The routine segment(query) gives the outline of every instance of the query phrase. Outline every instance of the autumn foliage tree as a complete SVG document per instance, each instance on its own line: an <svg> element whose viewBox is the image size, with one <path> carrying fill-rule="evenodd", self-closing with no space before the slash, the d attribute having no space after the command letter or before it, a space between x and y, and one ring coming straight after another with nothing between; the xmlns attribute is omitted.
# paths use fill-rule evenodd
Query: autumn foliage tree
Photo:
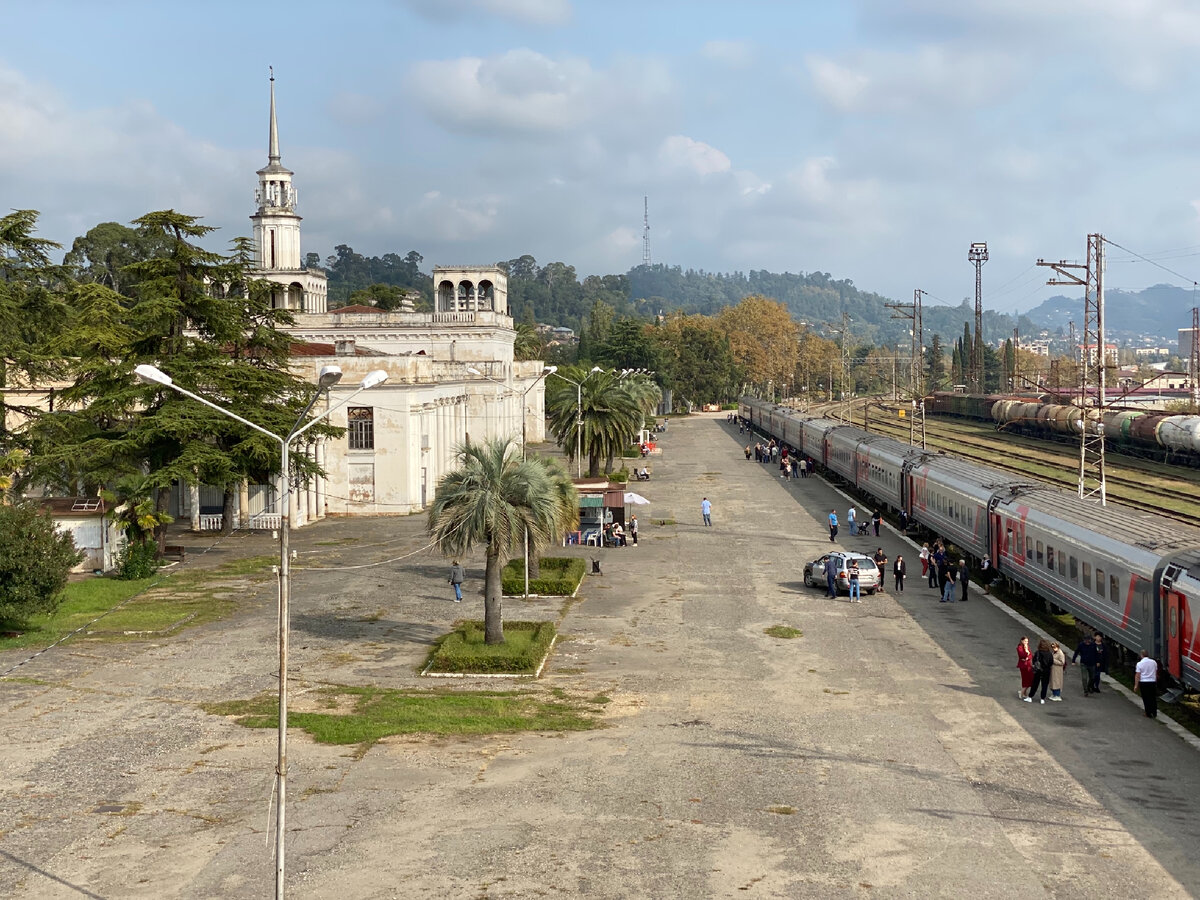
<svg viewBox="0 0 1200 900"><path fill-rule="evenodd" d="M717 322L728 337L731 353L748 381L763 384L769 381L782 384L795 374L799 354L798 327L783 303L761 296L749 296L735 306L724 308L717 317Z"/></svg>

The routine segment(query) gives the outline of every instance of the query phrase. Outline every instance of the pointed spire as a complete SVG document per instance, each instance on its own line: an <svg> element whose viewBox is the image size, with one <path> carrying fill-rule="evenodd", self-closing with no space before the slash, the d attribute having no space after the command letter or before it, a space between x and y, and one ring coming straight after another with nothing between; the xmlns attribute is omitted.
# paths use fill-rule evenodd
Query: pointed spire
<svg viewBox="0 0 1200 900"><path fill-rule="evenodd" d="M277 166L280 162L280 158L276 117L273 66L270 66L270 115L269 138L269 163Z"/></svg>

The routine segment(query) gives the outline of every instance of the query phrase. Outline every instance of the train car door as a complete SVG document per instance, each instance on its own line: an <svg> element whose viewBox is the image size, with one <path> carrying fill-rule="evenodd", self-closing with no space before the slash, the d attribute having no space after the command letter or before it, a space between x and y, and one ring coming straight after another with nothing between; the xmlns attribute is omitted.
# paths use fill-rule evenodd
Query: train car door
<svg viewBox="0 0 1200 900"><path fill-rule="evenodd" d="M1169 673L1176 678L1181 678L1181 636L1183 631L1181 617L1184 607L1184 600L1175 583L1183 571L1180 566L1172 564L1167 566L1161 581L1162 631L1166 667Z"/></svg>

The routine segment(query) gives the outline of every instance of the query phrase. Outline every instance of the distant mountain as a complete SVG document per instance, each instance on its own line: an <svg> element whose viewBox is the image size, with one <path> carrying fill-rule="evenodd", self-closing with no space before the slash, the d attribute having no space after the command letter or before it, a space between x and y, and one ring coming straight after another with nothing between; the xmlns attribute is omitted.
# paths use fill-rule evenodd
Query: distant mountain
<svg viewBox="0 0 1200 900"><path fill-rule="evenodd" d="M1149 337L1168 346L1176 343L1178 329L1191 327L1191 309L1200 304L1200 296L1190 289L1164 284L1158 284L1137 292L1114 290L1105 290L1105 339L1116 342ZM1082 329L1083 298L1055 295L1025 314L1034 326L1055 332L1061 328L1066 335L1071 321L1075 322L1077 332Z"/></svg>

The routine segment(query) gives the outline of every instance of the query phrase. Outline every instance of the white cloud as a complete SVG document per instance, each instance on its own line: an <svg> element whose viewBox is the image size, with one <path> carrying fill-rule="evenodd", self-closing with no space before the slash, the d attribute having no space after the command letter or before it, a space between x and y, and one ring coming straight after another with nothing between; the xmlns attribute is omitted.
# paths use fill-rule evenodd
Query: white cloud
<svg viewBox="0 0 1200 900"><path fill-rule="evenodd" d="M712 40L705 43L701 49L701 53L705 58L733 68L741 68L750 64L753 60L753 46L751 42L743 40Z"/></svg>
<svg viewBox="0 0 1200 900"><path fill-rule="evenodd" d="M727 155L719 150L707 144L682 135L675 135L667 138L662 142L658 152L658 160L669 169L681 169L702 176L728 172L733 168Z"/></svg>
<svg viewBox="0 0 1200 900"><path fill-rule="evenodd" d="M427 18L439 21L462 19L481 12L520 23L544 26L562 25L570 21L572 14L572 7L569 0L400 0L404 5Z"/></svg>

